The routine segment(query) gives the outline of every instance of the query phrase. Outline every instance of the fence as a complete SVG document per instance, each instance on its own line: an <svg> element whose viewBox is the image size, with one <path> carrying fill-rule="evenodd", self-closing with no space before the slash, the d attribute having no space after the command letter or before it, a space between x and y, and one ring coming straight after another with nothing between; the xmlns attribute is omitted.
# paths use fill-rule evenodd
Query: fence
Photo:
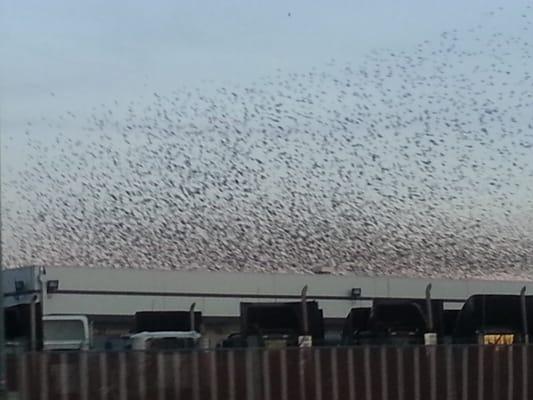
<svg viewBox="0 0 533 400"><path fill-rule="evenodd" d="M196 351L167 353L136 352L24 353L8 356L8 389L18 393L19 399L68 400L165 400L169 399L194 400L421 400L527 400L533 398L533 346L419 346L343 347L266 350L261 349Z"/></svg>

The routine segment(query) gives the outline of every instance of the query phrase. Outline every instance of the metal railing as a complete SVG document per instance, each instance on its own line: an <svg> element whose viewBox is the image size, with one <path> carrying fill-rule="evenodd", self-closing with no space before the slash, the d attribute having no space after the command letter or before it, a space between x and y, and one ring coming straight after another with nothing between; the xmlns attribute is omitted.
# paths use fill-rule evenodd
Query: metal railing
<svg viewBox="0 0 533 400"><path fill-rule="evenodd" d="M186 400L387 400L527 400L533 398L533 346L521 345L511 346L443 345L439 346L374 346L283 349L279 350L247 349L240 350L230 349L172 352L118 352L24 353L8 355L7 364L8 389L23 400L43 399L48 400L124 400L128 399L151 400L181 399Z"/></svg>

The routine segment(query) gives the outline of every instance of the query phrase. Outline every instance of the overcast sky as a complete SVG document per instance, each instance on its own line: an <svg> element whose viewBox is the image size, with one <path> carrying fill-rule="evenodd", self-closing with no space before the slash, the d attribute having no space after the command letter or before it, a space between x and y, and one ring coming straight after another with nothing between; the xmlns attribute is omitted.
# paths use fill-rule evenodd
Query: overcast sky
<svg viewBox="0 0 533 400"><path fill-rule="evenodd" d="M44 115L60 114L68 110L83 112L93 106L185 84L193 86L208 79L223 82L246 82L272 73L277 69L299 71L322 65L331 58L355 62L373 48L403 48L434 37L445 30L475 26L487 12L502 4L511 9L516 1L434 1L420 0L398 1L255 1L131 1L125 2L91 1L52 1L4 1L0 7L1 72L1 113L3 134L15 134L30 120L38 120Z"/></svg>
<svg viewBox="0 0 533 400"><path fill-rule="evenodd" d="M30 1L3 1L0 6L0 125L3 143L2 156L3 174L7 179L25 165L26 159L25 132L41 140L53 139L61 129L70 135L83 134L82 126L95 107L106 107L148 97L155 92L164 93L184 87L199 87L247 84L278 72L304 72L325 66L331 59L357 66L373 49L410 50L420 42L437 40L442 32L456 29L463 31L489 22L495 25L493 31L512 32L518 17L516 11L523 8L527 1L478 0L474 1L381 0L372 2L356 1L244 1L133 1L123 2L93 1L73 2L64 0ZM76 113L77 118L57 125L49 122L68 112ZM502 8L497 19L487 18L493 10ZM4 187L4 195L10 191Z"/></svg>
<svg viewBox="0 0 533 400"><path fill-rule="evenodd" d="M214 1L131 1L125 2L93 1L73 2L64 0L30 1L3 1L0 6L0 122L2 139L9 149L2 147L2 163L16 169L24 164L24 131L46 140L47 133L51 139L58 133L58 127L43 119L53 120L69 111L81 118L60 127L71 135L83 134L80 126L95 107L112 105L116 101L122 104L158 92L168 92L184 86L190 87L247 84L265 76L274 75L278 69L284 72L305 72L314 67L320 68L332 59L357 65L371 50L383 48L394 50L409 49L425 40L436 40L441 32L456 29L461 31L487 23L489 14L503 6L510 16L501 16L492 22L498 31L511 32L516 24L516 10L522 8L528 1L514 0L510 1L484 0L469 1L383 0L370 2L358 1L252 1L238 0Z"/></svg>

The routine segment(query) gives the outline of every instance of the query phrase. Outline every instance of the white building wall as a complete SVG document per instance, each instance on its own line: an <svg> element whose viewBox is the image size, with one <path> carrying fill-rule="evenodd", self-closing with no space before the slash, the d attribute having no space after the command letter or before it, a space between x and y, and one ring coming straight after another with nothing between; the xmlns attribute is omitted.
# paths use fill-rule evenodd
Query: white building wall
<svg viewBox="0 0 533 400"><path fill-rule="evenodd" d="M384 277L376 278L350 276L274 274L145 270L128 270L88 268L66 268L48 267L46 271L46 280L59 280L59 292L47 295L44 302L44 312L50 314L132 315L139 310L187 310L192 302L196 302L196 309L208 317L237 317L240 311L239 302L255 302L298 301L302 287L307 284L309 299L318 300L326 318L344 318L353 306L369 306L372 298L378 297L411 298L424 298L427 283L432 283L432 298L448 300L447 308L460 308L460 303L473 294L485 293L518 294L523 286L527 286L527 293L533 296L533 282L516 282L459 280L388 278ZM39 293L38 268L7 270L6 286L13 285L15 275L28 280L28 286ZM358 300L349 299L351 289L357 287L362 289L362 298Z"/></svg>

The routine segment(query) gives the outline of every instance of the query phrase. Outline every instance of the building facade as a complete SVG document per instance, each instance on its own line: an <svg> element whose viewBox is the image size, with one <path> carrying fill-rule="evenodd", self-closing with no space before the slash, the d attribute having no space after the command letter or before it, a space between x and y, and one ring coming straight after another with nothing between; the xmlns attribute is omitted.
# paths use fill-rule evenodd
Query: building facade
<svg viewBox="0 0 533 400"><path fill-rule="evenodd" d="M355 307L369 307L373 299L382 298L412 299L425 297L427 285L431 283L431 298L443 300L445 309L459 309L465 300L473 294L519 294L524 285L528 294L533 294L533 282L426 279L418 279L391 277L369 277L326 275L244 273L227 272L150 270L47 267L33 266L4 270L4 292L7 314L8 332L39 335L40 321L43 315L85 315L89 317L94 337L118 336L131 330L135 313L139 311L187 311L194 302L195 309L203 314L203 331L215 342L239 330L240 302L278 302L299 301L303 287L307 287L307 299L318 301L324 313L327 335L337 335L349 311ZM28 323L30 317L34 325Z"/></svg>

